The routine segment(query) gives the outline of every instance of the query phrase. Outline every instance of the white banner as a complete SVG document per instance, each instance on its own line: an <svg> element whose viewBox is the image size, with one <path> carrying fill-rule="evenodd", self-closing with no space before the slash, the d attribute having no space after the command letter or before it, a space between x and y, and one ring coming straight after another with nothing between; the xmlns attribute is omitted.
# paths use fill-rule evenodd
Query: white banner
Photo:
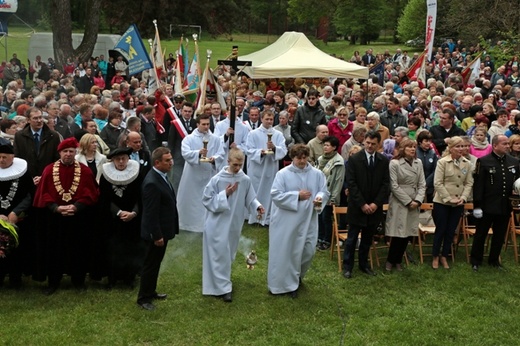
<svg viewBox="0 0 520 346"><path fill-rule="evenodd" d="M431 59L431 55L433 50L433 46L435 31L436 24L437 8L437 0L426 0L427 4L426 32L425 43L426 54L426 58L430 61Z"/></svg>

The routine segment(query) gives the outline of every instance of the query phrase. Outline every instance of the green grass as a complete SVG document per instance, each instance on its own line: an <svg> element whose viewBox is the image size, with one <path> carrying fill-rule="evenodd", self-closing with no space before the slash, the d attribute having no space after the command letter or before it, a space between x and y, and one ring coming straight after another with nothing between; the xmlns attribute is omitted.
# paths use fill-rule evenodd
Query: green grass
<svg viewBox="0 0 520 346"><path fill-rule="evenodd" d="M239 55L241 56L249 54L259 50L274 42L279 37L274 35L269 36L263 35L234 34L231 42L228 37L222 36L215 39L205 39L209 36L203 33L202 39L199 43L199 50L202 57L200 66L205 67L205 58L207 48L212 50L211 66L214 67L219 59L224 59L230 54L233 45L239 45ZM329 42L327 45L310 37L308 38L320 49L326 52L349 60L355 51L358 50L363 54L369 48L373 48L375 53L383 53L387 48L393 54L397 48L407 49L402 45L395 45L385 41L381 41L375 42L369 45L350 45L348 41ZM31 31L28 27L15 27L9 28L9 36L7 39L7 59L11 58L13 53L17 53L19 58L23 63L27 63L27 55ZM175 52L178 48L180 37L175 37L171 39L164 37L161 40L162 49L166 51L166 55L171 52ZM4 46L0 46L0 61L6 60L5 50L5 38L0 41ZM194 47L192 36L189 37L189 51L190 59L193 57ZM149 46L148 41L148 37L143 37L145 48ZM48 57L42 57L45 61ZM412 52L411 48L408 52Z"/></svg>
<svg viewBox="0 0 520 346"><path fill-rule="evenodd" d="M267 228L246 225L243 235L255 241L259 262L253 271L247 270L243 256L239 253L233 267L234 302L230 304L201 294L201 235L183 232L170 243L159 280L159 291L170 294L167 300L157 302L157 311L150 312L139 309L135 303L137 290L131 291L119 288L107 292L100 284L90 283L87 293L77 293L66 278L56 295L45 297L39 291L41 284L26 281L26 287L21 293L1 288L2 308L0 315L0 344L9 345L272 345L516 345L520 334L517 328L520 269L514 261L511 248L502 255L507 272L500 272L484 265L478 273L473 273L466 262L463 248L459 249L457 260L450 270L432 270L429 265L410 265L404 272L387 274L380 268L376 268L377 277L367 277L355 268L352 280L345 280L338 271L337 262L329 260L328 253L317 253L297 299L269 295L266 284L268 243Z"/></svg>

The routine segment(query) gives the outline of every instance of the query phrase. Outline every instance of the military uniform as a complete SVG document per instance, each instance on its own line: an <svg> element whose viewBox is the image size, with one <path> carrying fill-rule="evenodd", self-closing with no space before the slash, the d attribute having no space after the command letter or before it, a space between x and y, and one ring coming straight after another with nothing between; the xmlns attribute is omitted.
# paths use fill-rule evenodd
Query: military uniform
<svg viewBox="0 0 520 346"><path fill-rule="evenodd" d="M483 260L485 242L489 228L492 226L493 233L489 257L489 264L495 266L499 266L499 255L504 242L511 211L511 206L509 198L512 193L513 185L515 181L520 175L519 161L515 158L507 154L501 157L493 152L477 160L474 184L473 196L475 209L480 208L483 212L482 218L477 219L476 230L471 253L471 264L477 266L481 264Z"/></svg>

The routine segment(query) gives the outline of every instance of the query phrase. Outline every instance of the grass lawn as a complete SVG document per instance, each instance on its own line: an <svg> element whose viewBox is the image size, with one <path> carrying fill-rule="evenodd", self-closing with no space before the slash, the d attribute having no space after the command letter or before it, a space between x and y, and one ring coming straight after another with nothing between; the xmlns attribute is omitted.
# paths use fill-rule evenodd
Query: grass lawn
<svg viewBox="0 0 520 346"><path fill-rule="evenodd" d="M479 273L473 273L465 261L464 248L459 249L457 261L450 270L432 270L428 264L411 265L401 273L386 274L382 268L376 268L377 277L369 277L355 269L351 280L344 279L338 271L337 262L329 260L329 253L317 253L297 299L269 295L266 284L268 243L267 228L246 225L243 235L254 242L260 260L254 270L247 270L243 256L239 253L233 267L234 301L230 304L201 294L201 235L183 232L170 243L159 280L159 291L169 294L168 300L157 302L157 310L153 312L141 310L135 303L137 292L118 287L108 292L100 284L90 283L87 292L79 293L71 288L68 278L64 279L61 290L47 298L38 291L42 284L26 281L26 287L21 293L1 288L2 310L0 317L0 344L9 345L267 345L516 345L520 334L517 329L520 269L515 263L510 248L502 258L508 272L501 272L483 265Z"/></svg>
<svg viewBox="0 0 520 346"><path fill-rule="evenodd" d="M239 34L233 35L233 42L226 37L220 37L216 39L206 40L207 35L203 34L203 38L199 43L199 50L201 57L201 67L204 68L206 60L206 53L207 49L212 50L212 57L210 66L215 67L218 59L224 59L230 54L233 45L239 45L239 55L246 55L259 50L276 41L279 36L255 35ZM358 45L350 45L348 41L329 42L328 45L309 37L318 48L330 54L334 53L338 57L342 56L349 61L355 50L359 51L363 54L369 48L373 48L375 53L383 53L387 48L393 54L398 47L406 49L403 45L395 45L385 41L379 41L369 45L364 46ZM9 36L7 39L7 57L5 53L5 37L0 42L4 46L0 45L0 61L6 60L11 58L13 53L17 53L19 58L23 63L27 63L27 55L30 37L30 29L26 27L15 27L9 28ZM169 39L163 37L161 41L162 48L166 51L166 55L171 52L174 53L178 48L180 37ZM190 60L193 56L194 50L193 38L189 36L189 49ZM148 41L148 37L142 37L144 41L145 47L149 46ZM41 57L45 62L48 57ZM408 52L412 52L411 48Z"/></svg>

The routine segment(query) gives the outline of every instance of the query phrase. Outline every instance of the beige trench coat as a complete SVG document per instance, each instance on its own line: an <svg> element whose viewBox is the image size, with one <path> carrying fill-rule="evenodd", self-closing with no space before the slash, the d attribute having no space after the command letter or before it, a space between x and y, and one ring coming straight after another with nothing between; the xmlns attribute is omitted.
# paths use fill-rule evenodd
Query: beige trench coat
<svg viewBox="0 0 520 346"><path fill-rule="evenodd" d="M390 175L390 189L389 208L387 214L385 232L387 236L404 238L417 235L417 231L419 222L419 208L411 210L406 206L413 201L423 202L425 196L426 186L422 163L419 159L415 159L411 165L402 158L391 160L389 165Z"/></svg>

